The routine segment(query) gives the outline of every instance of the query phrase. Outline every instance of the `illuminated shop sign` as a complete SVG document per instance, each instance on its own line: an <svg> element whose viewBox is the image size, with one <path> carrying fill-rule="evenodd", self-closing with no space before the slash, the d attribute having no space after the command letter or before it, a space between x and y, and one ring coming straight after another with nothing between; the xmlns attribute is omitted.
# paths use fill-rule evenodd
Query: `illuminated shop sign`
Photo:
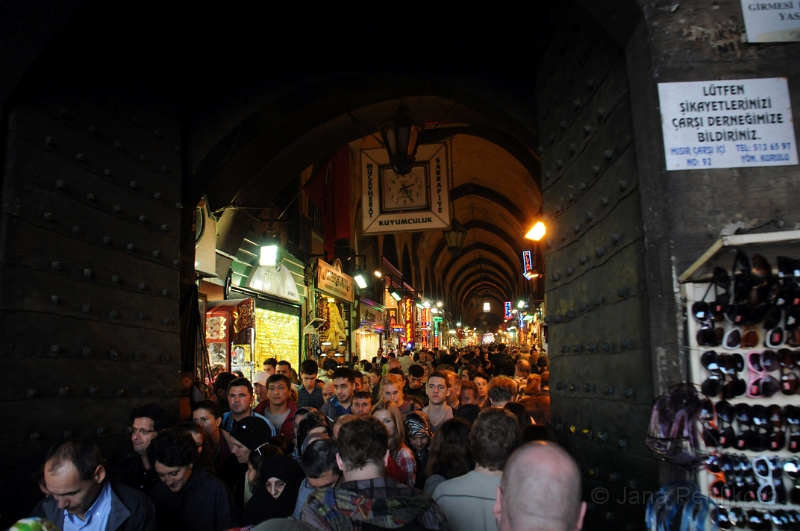
<svg viewBox="0 0 800 531"><path fill-rule="evenodd" d="M507 320L512 318L513 317L512 310L512 303L509 301L505 301L504 304L504 318Z"/></svg>
<svg viewBox="0 0 800 531"><path fill-rule="evenodd" d="M403 306L405 325L405 342L409 347L413 346L414 338L414 306L413 301L409 298L403 299Z"/></svg>

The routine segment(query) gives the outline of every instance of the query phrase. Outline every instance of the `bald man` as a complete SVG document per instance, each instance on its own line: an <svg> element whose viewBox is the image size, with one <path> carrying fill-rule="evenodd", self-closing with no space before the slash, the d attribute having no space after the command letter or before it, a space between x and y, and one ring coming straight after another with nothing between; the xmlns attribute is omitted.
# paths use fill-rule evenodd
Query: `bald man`
<svg viewBox="0 0 800 531"><path fill-rule="evenodd" d="M507 461L498 490L493 512L498 524L498 531L576 531L581 530L586 509L586 503L581 501L581 481L578 466L568 453L560 446L550 442L537 441L523 445L514 452ZM536 503L530 503L530 492L538 492ZM547 485L547 489L542 489L540 485Z"/></svg>

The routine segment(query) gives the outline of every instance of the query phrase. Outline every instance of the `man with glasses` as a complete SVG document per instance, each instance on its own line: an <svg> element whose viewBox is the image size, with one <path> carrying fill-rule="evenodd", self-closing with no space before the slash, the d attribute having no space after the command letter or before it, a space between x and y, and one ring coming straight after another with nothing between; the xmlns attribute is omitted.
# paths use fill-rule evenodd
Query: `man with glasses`
<svg viewBox="0 0 800 531"><path fill-rule="evenodd" d="M119 478L120 482L149 496L153 486L159 482L159 478L147 456L147 450L152 440L157 436L158 432L167 427L167 416L165 410L155 404L147 404L133 410L130 415L131 426L128 428L134 453L128 455L125 460L119 468Z"/></svg>

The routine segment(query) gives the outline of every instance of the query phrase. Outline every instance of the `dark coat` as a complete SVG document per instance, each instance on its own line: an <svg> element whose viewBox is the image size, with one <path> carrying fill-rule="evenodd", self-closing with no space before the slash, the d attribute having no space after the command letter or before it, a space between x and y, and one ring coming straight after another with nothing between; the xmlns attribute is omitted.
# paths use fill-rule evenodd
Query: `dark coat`
<svg viewBox="0 0 800 531"><path fill-rule="evenodd" d="M174 493L162 482L153 488L151 496L156 509L156 514L160 530L181 531L220 531L237 527L236 508L230 491L225 484L203 468L195 469L186 485L178 492Z"/></svg>
<svg viewBox="0 0 800 531"><path fill-rule="evenodd" d="M154 504L143 494L137 490L112 482L111 487L111 508L106 527L106 531L157 531ZM39 502L30 516L46 518L55 524L59 529L63 529L64 523L64 510L58 508L58 503L51 495Z"/></svg>

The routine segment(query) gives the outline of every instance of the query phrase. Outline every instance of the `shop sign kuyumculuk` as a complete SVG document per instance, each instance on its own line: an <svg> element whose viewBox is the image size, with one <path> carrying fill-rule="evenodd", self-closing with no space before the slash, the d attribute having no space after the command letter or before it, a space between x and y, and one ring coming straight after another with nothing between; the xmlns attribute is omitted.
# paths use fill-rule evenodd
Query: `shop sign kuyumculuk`
<svg viewBox="0 0 800 531"><path fill-rule="evenodd" d="M317 277L317 288L322 291L351 303L354 301L354 292L353 279L342 272L341 263L337 258L332 265L318 258Z"/></svg>
<svg viewBox="0 0 800 531"><path fill-rule="evenodd" d="M667 170L682 170L791 165L798 165L798 158L787 78L765 78L757 79L694 82L662 83L658 85Z"/></svg>
<svg viewBox="0 0 800 531"><path fill-rule="evenodd" d="M450 227L447 151L447 145L443 143L420 145L417 151L416 162L410 174L402 176L395 174L391 167L386 149L368 149L360 151L362 186L362 218L364 234L373 234L446 229Z"/></svg>
<svg viewBox="0 0 800 531"><path fill-rule="evenodd" d="M800 0L765 1L761 0L741 0L741 2L748 42L754 43L761 42L781 42L800 41Z"/></svg>

